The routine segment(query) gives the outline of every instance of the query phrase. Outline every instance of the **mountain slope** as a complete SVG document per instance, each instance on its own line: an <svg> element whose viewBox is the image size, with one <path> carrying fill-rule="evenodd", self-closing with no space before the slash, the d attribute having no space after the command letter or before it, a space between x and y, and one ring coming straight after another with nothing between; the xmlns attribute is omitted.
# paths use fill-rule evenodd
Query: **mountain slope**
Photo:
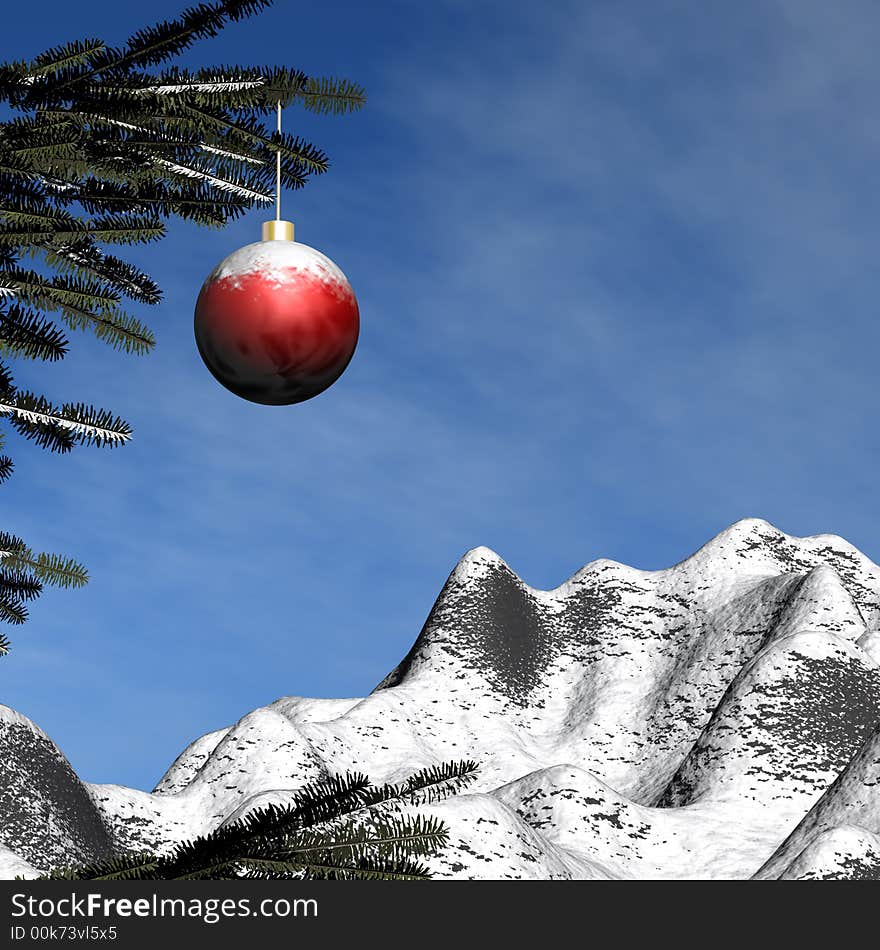
<svg viewBox="0 0 880 950"><path fill-rule="evenodd" d="M65 757L42 731L27 719L8 707L0 705L0 869L10 869L10 876L27 872L26 863L40 868L62 864L97 860L112 853L113 842L103 817L88 787L77 778Z"/></svg>
<svg viewBox="0 0 880 950"><path fill-rule="evenodd" d="M831 844L838 846L845 842L853 877L873 876L878 860L877 836L880 832L880 715L874 727L851 760L813 805L801 821L756 875L759 879L784 876L794 867L799 868L804 862L804 854L809 855L811 869L816 853L829 853ZM813 868L813 876L820 876L819 871ZM845 840L840 836L844 829L847 833Z"/></svg>

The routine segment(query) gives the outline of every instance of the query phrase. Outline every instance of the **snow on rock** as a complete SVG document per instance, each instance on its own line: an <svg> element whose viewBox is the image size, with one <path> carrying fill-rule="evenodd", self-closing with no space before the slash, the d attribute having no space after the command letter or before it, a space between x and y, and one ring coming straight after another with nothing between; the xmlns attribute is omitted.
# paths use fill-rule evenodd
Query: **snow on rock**
<svg viewBox="0 0 880 950"><path fill-rule="evenodd" d="M652 573L604 559L590 562L554 591L531 589L496 553L481 547L468 552L451 573L411 650L368 697L348 699L284 698L190 744L152 793L108 785L87 786L68 776L72 808L90 819L115 849L146 847L163 850L268 803L286 803L304 783L335 773L366 772L375 782L398 781L417 769L450 760L475 759L481 770L467 792L419 810L440 816L450 829L451 845L429 862L437 877L571 879L643 878L878 877L875 838L880 832L880 739L880 569L845 541L832 535L796 539L755 518L730 526L684 562ZM37 774L22 803L11 801L0 842L29 862L47 839L31 799L62 805ZM73 853L75 835L59 826L51 831L53 860ZM23 733L0 772L21 770L29 740ZM20 716L28 736L39 732Z"/></svg>
<svg viewBox="0 0 880 950"><path fill-rule="evenodd" d="M867 632L865 622L858 608L836 571L824 564L812 569L797 585L776 623L773 639L780 639L790 634L809 630L826 631L857 642Z"/></svg>
<svg viewBox="0 0 880 950"><path fill-rule="evenodd" d="M764 853L779 838L773 817L762 812L744 829L735 810L693 805L676 808L656 808L639 805L622 796L588 772L570 765L562 765L532 773L495 791L492 795L509 806L529 825L557 846L582 860L601 863L604 874L611 878L674 879L678 878L747 877L753 869L755 853Z"/></svg>
<svg viewBox="0 0 880 950"><path fill-rule="evenodd" d="M880 715L875 707L874 726L857 752L834 780L826 786L822 794L796 827L758 872L757 876L762 879L780 877L807 848L813 848L813 854L827 855L828 848L818 848L819 843L833 830L847 826L855 826L874 835L880 835ZM866 851L861 861L854 860L852 877L865 877L876 862ZM865 848L872 843L868 839Z"/></svg>
<svg viewBox="0 0 880 950"><path fill-rule="evenodd" d="M773 640L738 675L658 804L673 807L699 801L730 801L743 813L748 810L772 808L780 824L791 828L844 768L863 743L880 714L880 680L875 663L854 644L834 634L806 631Z"/></svg>
<svg viewBox="0 0 880 950"><path fill-rule="evenodd" d="M880 664L880 631L876 630L869 630L858 640L858 644L865 654L872 658L876 663Z"/></svg>
<svg viewBox="0 0 880 950"><path fill-rule="evenodd" d="M207 734L194 741L177 757L154 790L155 794L177 792L187 787L214 751L220 742L230 731L226 728Z"/></svg>
<svg viewBox="0 0 880 950"><path fill-rule="evenodd" d="M784 871L778 878L782 880L823 880L836 879L859 880L880 880L880 837L858 826L843 825L818 835Z"/></svg>
<svg viewBox="0 0 880 950"><path fill-rule="evenodd" d="M47 735L29 720L8 707L0 705L0 845L4 850L2 868L10 868L9 852L41 871L60 865L96 860L110 854L113 847L111 835L89 787L80 781L63 755ZM13 878L19 871L9 874Z"/></svg>
<svg viewBox="0 0 880 950"><path fill-rule="evenodd" d="M430 811L445 823L450 833L450 847L425 861L436 878L488 880L508 879L523 880L573 880L608 879L616 877L598 862L557 845L494 796L482 793L457 796L433 805Z"/></svg>
<svg viewBox="0 0 880 950"><path fill-rule="evenodd" d="M40 871L13 852L4 847L0 846L0 879L7 880L11 880L17 878L23 878L32 879L40 876Z"/></svg>

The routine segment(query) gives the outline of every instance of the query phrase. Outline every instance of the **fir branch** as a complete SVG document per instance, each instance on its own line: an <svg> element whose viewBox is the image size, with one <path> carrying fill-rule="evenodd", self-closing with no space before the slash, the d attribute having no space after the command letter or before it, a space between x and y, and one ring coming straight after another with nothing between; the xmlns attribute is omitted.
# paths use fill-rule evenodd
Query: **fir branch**
<svg viewBox="0 0 880 950"><path fill-rule="evenodd" d="M304 829L294 835L282 846L275 848L276 853L287 861L308 864L324 855L341 854L344 860L358 861L374 853L392 861L400 860L409 855L429 855L448 842L448 831L439 819L432 817L372 816L368 822L355 822L327 829L314 828Z"/></svg>
<svg viewBox="0 0 880 950"><path fill-rule="evenodd" d="M93 133L99 131L105 134L111 131L125 130L143 132L149 131L131 121L123 121L119 115L124 115L130 119L134 119L133 110L116 105L115 110L120 114L112 115L106 114L114 109L112 102L103 101L101 96L95 100L79 99L75 112L65 108L46 107L41 111L42 115L69 124L74 124ZM149 112L136 116L140 121L149 118Z"/></svg>
<svg viewBox="0 0 880 950"><path fill-rule="evenodd" d="M17 187L21 189L27 189L32 181L38 177L38 170L32 165L22 160L21 156L16 156L6 147L0 147L0 175L10 179L17 180ZM0 145L4 145L1 140Z"/></svg>
<svg viewBox="0 0 880 950"><path fill-rule="evenodd" d="M246 117L234 119L220 112L214 112L191 105L182 105L179 112L163 117L166 121L177 122L184 127L211 128L255 151L265 159L276 154L280 150L283 161L305 167L316 173L322 173L329 168L327 157L322 151L300 139L284 134L279 137L276 131L267 136L264 127L257 122Z"/></svg>
<svg viewBox="0 0 880 950"><path fill-rule="evenodd" d="M274 195L264 193L251 188L243 181L233 181L221 178L213 174L211 169L183 165L160 158L155 161L172 174L186 178L195 179L249 201L258 201L266 203L274 202Z"/></svg>
<svg viewBox="0 0 880 950"><path fill-rule="evenodd" d="M110 81L89 88L88 93L98 101L125 104L127 108L140 109L143 103L149 103L157 110L163 109L167 100L183 99L208 108L243 108L257 101L263 101L266 79L260 70L238 66L201 69L194 73L176 66L159 74L140 77L115 77Z"/></svg>
<svg viewBox="0 0 880 950"><path fill-rule="evenodd" d="M304 869L303 878L307 880L431 880L431 873L424 864L407 860L394 862L379 858L372 858L353 863L326 861L322 863L313 862Z"/></svg>
<svg viewBox="0 0 880 950"><path fill-rule="evenodd" d="M286 833L280 828L255 835L252 824L239 821L195 840L183 842L166 858L160 859L158 870L164 879L216 879L218 874L227 877L241 865L253 868L266 862L279 866L285 874L334 861L350 866L356 862L380 858L390 862L399 862L411 855L430 854L448 842L448 832L440 821L434 818L395 818L389 820L377 819L367 823L351 824L331 829L303 829Z"/></svg>
<svg viewBox="0 0 880 950"><path fill-rule="evenodd" d="M86 237L100 243L111 244L126 244L147 243L158 240L166 234L165 225L154 216L112 214L89 220L66 219L44 215L42 222L37 222L26 215L0 207L0 214L9 217L17 217L29 223L0 225L0 243L16 246L38 245L53 242L69 243Z"/></svg>
<svg viewBox="0 0 880 950"><path fill-rule="evenodd" d="M37 421L33 418L18 414L18 408L4 401L0 401L0 414L12 413L10 423L19 433L39 446L60 454L64 454L72 450L76 441L73 434L69 429L54 422Z"/></svg>
<svg viewBox="0 0 880 950"><path fill-rule="evenodd" d="M11 287L16 295L33 305L55 310L65 307L79 308L96 307L113 307L119 302L119 295L106 285L93 280L64 276L48 279L37 272L18 268L0 269L0 286Z"/></svg>
<svg viewBox="0 0 880 950"><path fill-rule="evenodd" d="M152 94L162 96L195 96L203 97L209 94L215 94L219 97L217 101L229 105L230 94L262 88L266 81L261 77L250 79L227 79L220 76L213 76L206 79L184 79L176 77L170 80L128 91L136 95Z"/></svg>
<svg viewBox="0 0 880 950"><path fill-rule="evenodd" d="M398 797L407 805L423 805L441 800L462 790L476 779L478 771L477 763L472 760L463 760L456 762L451 762L419 770L399 786L390 786L394 791L393 797Z"/></svg>
<svg viewBox="0 0 880 950"><path fill-rule="evenodd" d="M0 530L0 558L27 553L28 549L24 541L20 538L6 531Z"/></svg>
<svg viewBox="0 0 880 950"><path fill-rule="evenodd" d="M87 112L82 110L72 114L65 111L56 113L90 128L93 134L99 126L106 139L92 140L93 148L108 146L112 148L139 151L152 156L166 151L204 153L218 156L234 162L261 166L267 163L262 153L255 154L242 148L234 149L226 145L206 142L204 134L192 120L179 115L168 116L157 108L145 110L139 117L140 124L125 122L106 114L106 105L103 111L96 106ZM164 126L169 122L178 129L172 135ZM205 108L206 103L201 98L194 104ZM271 162L274 168L274 154Z"/></svg>
<svg viewBox="0 0 880 950"><path fill-rule="evenodd" d="M342 817L348 820L358 814L394 810L407 806L430 804L455 794L471 783L477 776L477 764L470 760L462 760L420 770L409 777L406 782L399 784L389 784L365 789L360 795L356 804L352 802L352 807L337 815L336 820Z"/></svg>
<svg viewBox="0 0 880 950"><path fill-rule="evenodd" d="M8 570L0 567L0 597L13 597L29 601L38 597L42 590L42 583L36 578L20 569ZM4 562L0 561L0 565Z"/></svg>
<svg viewBox="0 0 880 950"><path fill-rule="evenodd" d="M234 151L225 147L219 147L215 145L203 144L198 147L203 151L215 156L238 163L262 166L266 164L264 160L257 156L239 151Z"/></svg>
<svg viewBox="0 0 880 950"><path fill-rule="evenodd" d="M87 569L72 559L53 554L41 553L36 555L18 539L14 538L15 544L4 543L4 537L7 541L12 537L4 532L0 532L0 562L5 568L30 571L40 580L62 589L83 587L88 583L89 577Z"/></svg>
<svg viewBox="0 0 880 950"><path fill-rule="evenodd" d="M221 197L211 193L203 184L191 184L172 189L163 183L153 182L136 188L87 178L73 196L89 213L96 213L116 204L122 211L142 212L151 209L164 216L174 215L208 226L219 227L251 208L252 202L231 194L225 194ZM4 276L0 271L0 287Z"/></svg>
<svg viewBox="0 0 880 950"><path fill-rule="evenodd" d="M0 621L14 625L21 625L27 622L28 616L28 611L26 607L13 599L7 599L0 596ZM8 650L4 650L3 653L8 652Z"/></svg>
<svg viewBox="0 0 880 950"><path fill-rule="evenodd" d="M372 785L367 776L357 773L347 773L343 776L332 776L309 784L295 793L291 804L287 807L269 806L251 813L241 820L249 833L258 836L274 831L280 833L316 825L344 815L348 815L361 808Z"/></svg>
<svg viewBox="0 0 880 950"><path fill-rule="evenodd" d="M343 79L322 78L309 78L302 91L294 93L293 99L300 102L309 111L320 114L333 114L337 115L358 110L365 104L366 98L364 89L359 84ZM271 78L268 83L271 87Z"/></svg>
<svg viewBox="0 0 880 950"><path fill-rule="evenodd" d="M61 276L48 280L36 272L15 268L0 272L0 290L4 285L11 286L13 293L27 303L61 313L62 319L73 329L91 328L98 338L128 353L146 353L155 346L155 338L150 330L139 320L118 310L116 306L120 294L105 281Z"/></svg>
<svg viewBox="0 0 880 950"><path fill-rule="evenodd" d="M305 90L309 78L303 71L286 68L241 67L236 65L206 68L192 72L175 67L140 82L104 84L95 92L96 96L120 99L155 96L157 105L162 107L162 100L183 100L206 109L230 109L244 113L264 113L275 108L278 102L286 105L293 102L295 94Z"/></svg>
<svg viewBox="0 0 880 950"><path fill-rule="evenodd" d="M28 64L23 61L16 61L0 65L0 99L15 104L17 100L27 88L26 80Z"/></svg>
<svg viewBox="0 0 880 950"><path fill-rule="evenodd" d="M214 880L236 878L280 879L368 879L423 880L431 878L429 868L413 859L434 854L449 842L448 828L436 817L369 814L362 820L337 824L327 819L339 819L357 802L362 800L371 783L364 775L349 774L310 784L295 795L301 811L297 819L297 807L268 806L193 840L179 842L168 855L122 855L108 862L58 870L43 878L87 880L138 878L170 880ZM457 790L456 782L472 772L471 763L452 763L431 769L424 769L399 786L381 787L419 789L451 782L446 791L451 794ZM306 826L302 823L315 819L317 824Z"/></svg>
<svg viewBox="0 0 880 950"><path fill-rule="evenodd" d="M20 144L10 144L10 151L14 157L22 160L45 165L75 155L77 150L82 144L82 134L76 129L65 128L60 131L52 128L42 129L35 127L23 136Z"/></svg>
<svg viewBox="0 0 880 950"><path fill-rule="evenodd" d="M16 388L11 371L5 364L0 363L0 398L14 398ZM1 544L4 536L0 531L0 542Z"/></svg>
<svg viewBox="0 0 880 950"><path fill-rule="evenodd" d="M116 290L132 299L147 304L158 304L161 300L161 290L151 278L133 265L114 256L104 254L100 249L88 243L79 242L78 244L49 247L45 246L41 247L49 262L62 270L68 270L73 273L87 273L110 285Z"/></svg>
<svg viewBox="0 0 880 950"><path fill-rule="evenodd" d="M280 151L283 163L288 162L303 168L314 174L324 174L329 168L329 159L324 151L312 145L301 138L275 132L271 138L269 148L271 152L276 153Z"/></svg>
<svg viewBox="0 0 880 950"><path fill-rule="evenodd" d="M39 55L27 69L23 81L32 81L61 72L65 72L74 67L85 65L91 59L106 48L104 42L98 39L88 39L69 43L48 50Z"/></svg>
<svg viewBox="0 0 880 950"><path fill-rule="evenodd" d="M155 65L187 50L195 40L216 35L227 20L239 20L271 5L272 0L223 0L215 5L199 4L186 10L175 20L161 22L155 26L139 30L129 38L122 50L107 50L95 68L77 80L90 79L99 74L111 71L118 72L125 67L140 65Z"/></svg>
<svg viewBox="0 0 880 950"><path fill-rule="evenodd" d="M100 243L124 244L145 243L153 242L165 236L166 230L164 223L157 217L150 215L120 215L106 214L85 222L85 232L96 241Z"/></svg>
<svg viewBox="0 0 880 950"><path fill-rule="evenodd" d="M95 862L79 867L70 867L57 869L44 876L43 880L83 880L102 881L152 879L159 860L153 855L145 853L133 853L118 856L107 860Z"/></svg>
<svg viewBox="0 0 880 950"><path fill-rule="evenodd" d="M36 575L57 587L64 588L76 588L84 586L88 581L88 572L83 566L71 559L56 555L41 553L29 565Z"/></svg>
<svg viewBox="0 0 880 950"><path fill-rule="evenodd" d="M68 351L68 344L61 330L53 323L43 316L13 304L5 311L0 308L0 355L14 355L30 359L39 359L49 361L56 361L62 359Z"/></svg>
<svg viewBox="0 0 880 950"><path fill-rule="evenodd" d="M201 4L186 10L176 21L164 21L156 26L138 31L128 41L121 56L110 61L104 68L118 69L125 64L151 65L159 63L188 49L196 39L215 36L228 19L240 19L246 9L249 14L271 6L271 0L252 0L245 2L238 0L226 0L215 5Z"/></svg>
<svg viewBox="0 0 880 950"><path fill-rule="evenodd" d="M72 329L91 329L97 338L107 343L113 348L131 354L141 355L150 351L155 345L155 337L146 325L132 316L118 311L93 312L70 304L60 304L58 308L65 323Z"/></svg>
<svg viewBox="0 0 880 950"><path fill-rule="evenodd" d="M37 229L49 231L65 227L76 227L76 220L72 214L65 209L57 207L47 203L43 195L26 195L16 194L15 200L10 201L5 199L0 207L0 215L10 221L15 221L32 226ZM16 187L17 193L20 188Z"/></svg>
<svg viewBox="0 0 880 950"><path fill-rule="evenodd" d="M108 445L112 447L125 443L131 438L131 429L127 423L107 410L97 410L82 403L65 403L60 409L55 407L44 397L28 392L17 391L11 401L8 396L0 399L0 414L11 415L11 423L21 434L54 451L68 452L74 443Z"/></svg>

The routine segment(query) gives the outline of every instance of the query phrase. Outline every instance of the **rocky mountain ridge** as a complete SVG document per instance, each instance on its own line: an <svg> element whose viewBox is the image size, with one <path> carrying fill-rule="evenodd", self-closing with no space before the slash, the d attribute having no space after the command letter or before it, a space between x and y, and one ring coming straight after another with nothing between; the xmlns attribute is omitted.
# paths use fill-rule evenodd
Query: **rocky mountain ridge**
<svg viewBox="0 0 880 950"><path fill-rule="evenodd" d="M591 562L554 591L533 590L487 547L470 550L453 570L410 652L368 697L353 699L284 698L194 742L177 758L153 793L80 782L52 742L27 720L0 706L0 795L0 876L37 871L127 848L163 848L235 818L259 804L288 800L293 790L328 773L364 770L376 781L397 781L414 769L450 759L473 758L481 765L479 781L465 793L429 807L450 827L452 845L431 862L436 876L467 878L880 878L880 568L836 535L794 538L755 518L728 528L687 559L664 571L641 571L604 559Z"/></svg>

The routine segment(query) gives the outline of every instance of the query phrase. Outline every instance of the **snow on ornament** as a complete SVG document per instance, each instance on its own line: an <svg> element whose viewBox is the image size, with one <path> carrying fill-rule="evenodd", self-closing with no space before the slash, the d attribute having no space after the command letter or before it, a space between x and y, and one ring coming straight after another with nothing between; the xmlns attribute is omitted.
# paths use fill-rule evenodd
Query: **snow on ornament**
<svg viewBox="0 0 880 950"><path fill-rule="evenodd" d="M292 222L277 220L263 224L263 241L244 246L223 260L209 275L200 292L195 308L194 329L198 350L209 371L228 390L249 401L266 405L290 405L310 399L327 389L342 375L354 354L359 334L359 306L347 278L334 262L310 246L295 241Z"/></svg>
<svg viewBox="0 0 880 950"><path fill-rule="evenodd" d="M202 287L195 307L194 330L198 350L209 371L227 390L251 402L267 405L288 405L302 402L323 392L341 376L354 354L359 334L358 302L346 277L336 264L316 249L294 241L294 223L281 219L281 149L276 156L276 219L263 224L261 242L250 244L229 255L212 271ZM281 135L281 102L277 103L277 132Z"/></svg>

